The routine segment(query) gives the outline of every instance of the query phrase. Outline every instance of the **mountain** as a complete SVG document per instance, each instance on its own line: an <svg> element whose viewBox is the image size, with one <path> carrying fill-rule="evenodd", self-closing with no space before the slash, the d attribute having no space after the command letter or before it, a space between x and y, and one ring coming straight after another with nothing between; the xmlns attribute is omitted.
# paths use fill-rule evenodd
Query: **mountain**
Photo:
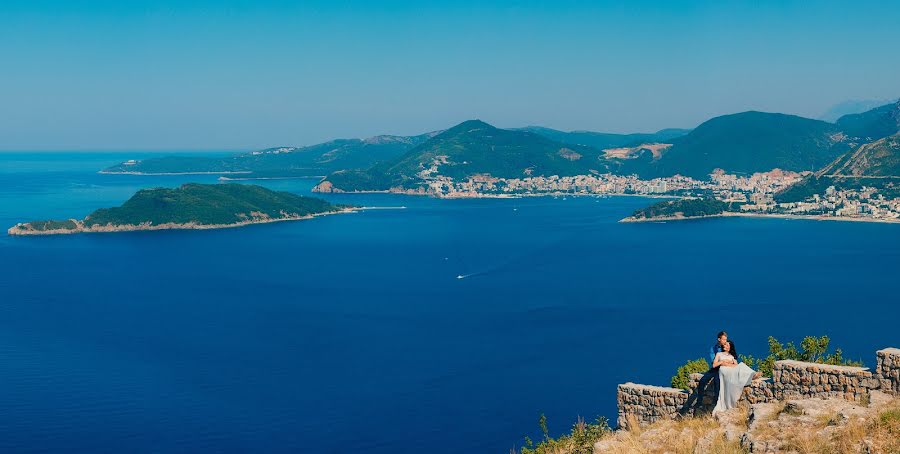
<svg viewBox="0 0 900 454"><path fill-rule="evenodd" d="M900 131L900 99L896 102L884 105L874 109L861 113L848 115L843 116L837 120L836 124L840 130L850 137L862 142L867 142L883 138L894 134Z"/></svg>
<svg viewBox="0 0 900 454"><path fill-rule="evenodd" d="M845 178L860 177L900 177L900 134L896 134L859 146L856 150L846 153L815 174L819 176L828 176Z"/></svg>
<svg viewBox="0 0 900 454"><path fill-rule="evenodd" d="M813 171L821 168L855 146L891 135L900 130L900 105L899 101L861 113L842 116L835 124L791 115L751 111L712 118L691 131L670 129L650 134L611 134L583 131L567 132L535 126L511 130L499 129L478 120L471 120L444 131L412 136L378 136L367 139L342 139L302 148L280 147L223 157L166 157L124 162L106 169L103 173L202 173L235 174L238 178L291 177L330 175L319 189L366 190L385 190L389 188L417 189L426 181L440 176L461 179L480 174L509 178L533 175L562 176L595 172L605 173L634 174L647 178L681 175L704 179L717 168L732 173L766 172L776 168L793 171Z"/></svg>
<svg viewBox="0 0 900 454"><path fill-rule="evenodd" d="M900 196L900 133L898 133L861 146L840 156L828 165L782 192L776 197L778 201L785 202L801 201L815 194L823 194L830 185L840 189L858 189L864 186L878 189L887 196Z"/></svg>
<svg viewBox="0 0 900 454"><path fill-rule="evenodd" d="M170 156L137 161L127 161L103 170L102 173L133 173L144 174L199 173L234 174L250 178L305 176L321 176L340 169L369 167L377 162L394 158L429 139L436 133L431 133L415 136L394 136L386 135L363 139L340 139L305 147L282 147L272 148L224 157L196 157Z"/></svg>
<svg viewBox="0 0 900 454"><path fill-rule="evenodd" d="M317 198L300 196L292 193L273 191L259 186L235 184L198 184L190 183L177 188L157 188L140 190L120 207L98 209L82 220L41 221L19 224L9 229L9 234L16 235L172 229L179 228L217 228L276 221L301 219L317 215L346 211L345 207L336 206Z"/></svg>
<svg viewBox="0 0 900 454"><path fill-rule="evenodd" d="M479 120L470 120L459 124L431 138L398 158L380 163L366 170L340 171L329 175L317 188L324 191L335 190L349 191L370 190L387 190L393 188L415 189L423 186L426 181L438 176L462 179L481 174L504 178L519 178L542 175L572 175L585 174L592 171L605 172L612 170L608 161L601 158L602 152L592 147L562 143L529 131L499 129Z"/></svg>
<svg viewBox="0 0 900 454"><path fill-rule="evenodd" d="M877 107L890 103L890 100L883 99L879 100L849 100L838 103L831 107L817 119L832 123L836 122L841 117L847 115L865 112Z"/></svg>
<svg viewBox="0 0 900 454"><path fill-rule="evenodd" d="M616 134L585 131L574 131L568 132L536 126L527 126L516 130L531 132L561 143L587 146L599 149L615 148L629 146L633 146L644 143L664 142L687 134L691 130L670 128L661 130L655 133Z"/></svg>
<svg viewBox="0 0 900 454"><path fill-rule="evenodd" d="M751 111L717 117L705 122L687 134L668 141L673 145L652 158L645 153L634 159L623 161L622 173L636 173L644 177L667 176L678 174L705 179L713 170L720 168L732 173L748 173L769 171L775 168L795 171L814 170L822 167L846 150L836 125L791 115Z"/></svg>

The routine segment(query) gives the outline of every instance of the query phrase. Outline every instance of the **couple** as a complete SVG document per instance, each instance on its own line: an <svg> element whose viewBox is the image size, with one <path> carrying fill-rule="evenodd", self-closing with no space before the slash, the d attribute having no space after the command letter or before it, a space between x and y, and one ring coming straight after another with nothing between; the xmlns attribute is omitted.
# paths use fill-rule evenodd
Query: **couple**
<svg viewBox="0 0 900 454"><path fill-rule="evenodd" d="M726 332L722 331L717 335L717 342L710 348L710 358L712 362L712 368L710 372L718 375L719 390L717 403L713 411L714 414L735 407L743 392L743 388L751 383L753 379L761 377L761 373L753 370L744 363L737 360L738 356L732 341L728 340Z"/></svg>

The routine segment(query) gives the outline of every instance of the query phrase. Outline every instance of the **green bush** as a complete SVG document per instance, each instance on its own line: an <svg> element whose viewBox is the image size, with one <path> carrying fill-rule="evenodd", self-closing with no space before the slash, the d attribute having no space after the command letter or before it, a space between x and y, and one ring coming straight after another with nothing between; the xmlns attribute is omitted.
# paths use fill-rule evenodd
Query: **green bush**
<svg viewBox="0 0 900 454"><path fill-rule="evenodd" d="M832 353L828 353L830 341L829 336L806 336L800 343L800 348L797 348L793 342L783 344L772 336L768 337L769 353L767 357L759 359L749 355L739 355L741 361L771 378L775 362L781 360L794 360L834 365L863 366L862 362L845 359L842 355L842 350L838 348ZM688 390L689 376L693 373L704 373L710 369L710 364L703 358L690 361L679 367L671 380L671 387Z"/></svg>
<svg viewBox="0 0 900 454"><path fill-rule="evenodd" d="M690 375L693 373L706 373L710 368L710 366L706 359L700 358L695 360L689 361L677 369L676 375L671 378L671 387L688 390L689 388Z"/></svg>
<svg viewBox="0 0 900 454"><path fill-rule="evenodd" d="M889 409L883 412L879 415L879 419L882 424L890 424L900 422L900 409L895 408L893 409Z"/></svg>
<svg viewBox="0 0 900 454"><path fill-rule="evenodd" d="M539 423L542 434L542 438L536 445L529 437L525 437L525 446L521 448L520 454L555 454L561 452L573 454L592 454L594 444L612 431L605 417L598 417L593 424L585 422L582 417L578 417L569 434L565 434L556 439L550 438L548 429L546 415L540 414Z"/></svg>
<svg viewBox="0 0 900 454"><path fill-rule="evenodd" d="M768 338L769 354L766 358L759 361L758 370L767 376L771 376L775 361L784 360L794 360L824 364L837 365L862 366L861 362L843 358L841 348L836 348L833 353L827 353L830 342L829 336L807 336L801 341L799 350L792 341L784 344L771 336Z"/></svg>

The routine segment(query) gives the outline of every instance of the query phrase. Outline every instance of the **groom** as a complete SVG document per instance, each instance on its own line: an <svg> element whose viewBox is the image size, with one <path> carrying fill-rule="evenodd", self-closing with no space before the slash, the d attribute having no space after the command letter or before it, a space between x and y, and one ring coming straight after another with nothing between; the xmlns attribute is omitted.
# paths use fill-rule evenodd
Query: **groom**
<svg viewBox="0 0 900 454"><path fill-rule="evenodd" d="M717 392L719 387L719 379L718 368L710 368L699 380L696 394L690 396L684 407L685 409L692 408L702 405L703 397L708 386L712 386ZM722 331L717 334L716 342L709 348L710 364L714 363L715 357L717 353L724 351L724 346L728 341L727 333Z"/></svg>
<svg viewBox="0 0 900 454"><path fill-rule="evenodd" d="M710 347L709 355L710 359L710 364L714 363L716 354L724 350L724 346L728 341L728 336L726 331L722 331L718 333L716 342ZM710 371L717 371L719 368L711 368Z"/></svg>

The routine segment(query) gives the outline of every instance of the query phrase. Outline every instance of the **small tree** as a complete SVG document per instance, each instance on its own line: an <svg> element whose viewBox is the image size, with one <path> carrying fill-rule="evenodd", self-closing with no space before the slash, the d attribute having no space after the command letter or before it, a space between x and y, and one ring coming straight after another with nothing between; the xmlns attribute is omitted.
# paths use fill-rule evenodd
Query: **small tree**
<svg viewBox="0 0 900 454"><path fill-rule="evenodd" d="M543 439L536 444L528 437L525 437L525 446L520 449L520 454L556 454L560 453L579 454L592 454L594 444L612 431L605 417L598 417L594 423L587 423L582 417L578 417L569 434L564 434L555 439L550 437L547 425L547 420L544 414L540 415L539 424Z"/></svg>
<svg viewBox="0 0 900 454"><path fill-rule="evenodd" d="M694 373L702 373L707 372L710 368L710 366L706 359L701 358L687 362L678 368L675 375L671 380L671 386L674 388L689 390L690 375Z"/></svg>
<svg viewBox="0 0 900 454"><path fill-rule="evenodd" d="M862 366L861 362L845 359L842 355L842 350L838 348L831 354L827 353L831 339L827 336L807 336L801 341L799 350L793 342L783 344L770 335L768 339L769 349L769 355L759 363L759 369L765 376L771 376L776 361L783 360L794 360L824 364L839 365Z"/></svg>

